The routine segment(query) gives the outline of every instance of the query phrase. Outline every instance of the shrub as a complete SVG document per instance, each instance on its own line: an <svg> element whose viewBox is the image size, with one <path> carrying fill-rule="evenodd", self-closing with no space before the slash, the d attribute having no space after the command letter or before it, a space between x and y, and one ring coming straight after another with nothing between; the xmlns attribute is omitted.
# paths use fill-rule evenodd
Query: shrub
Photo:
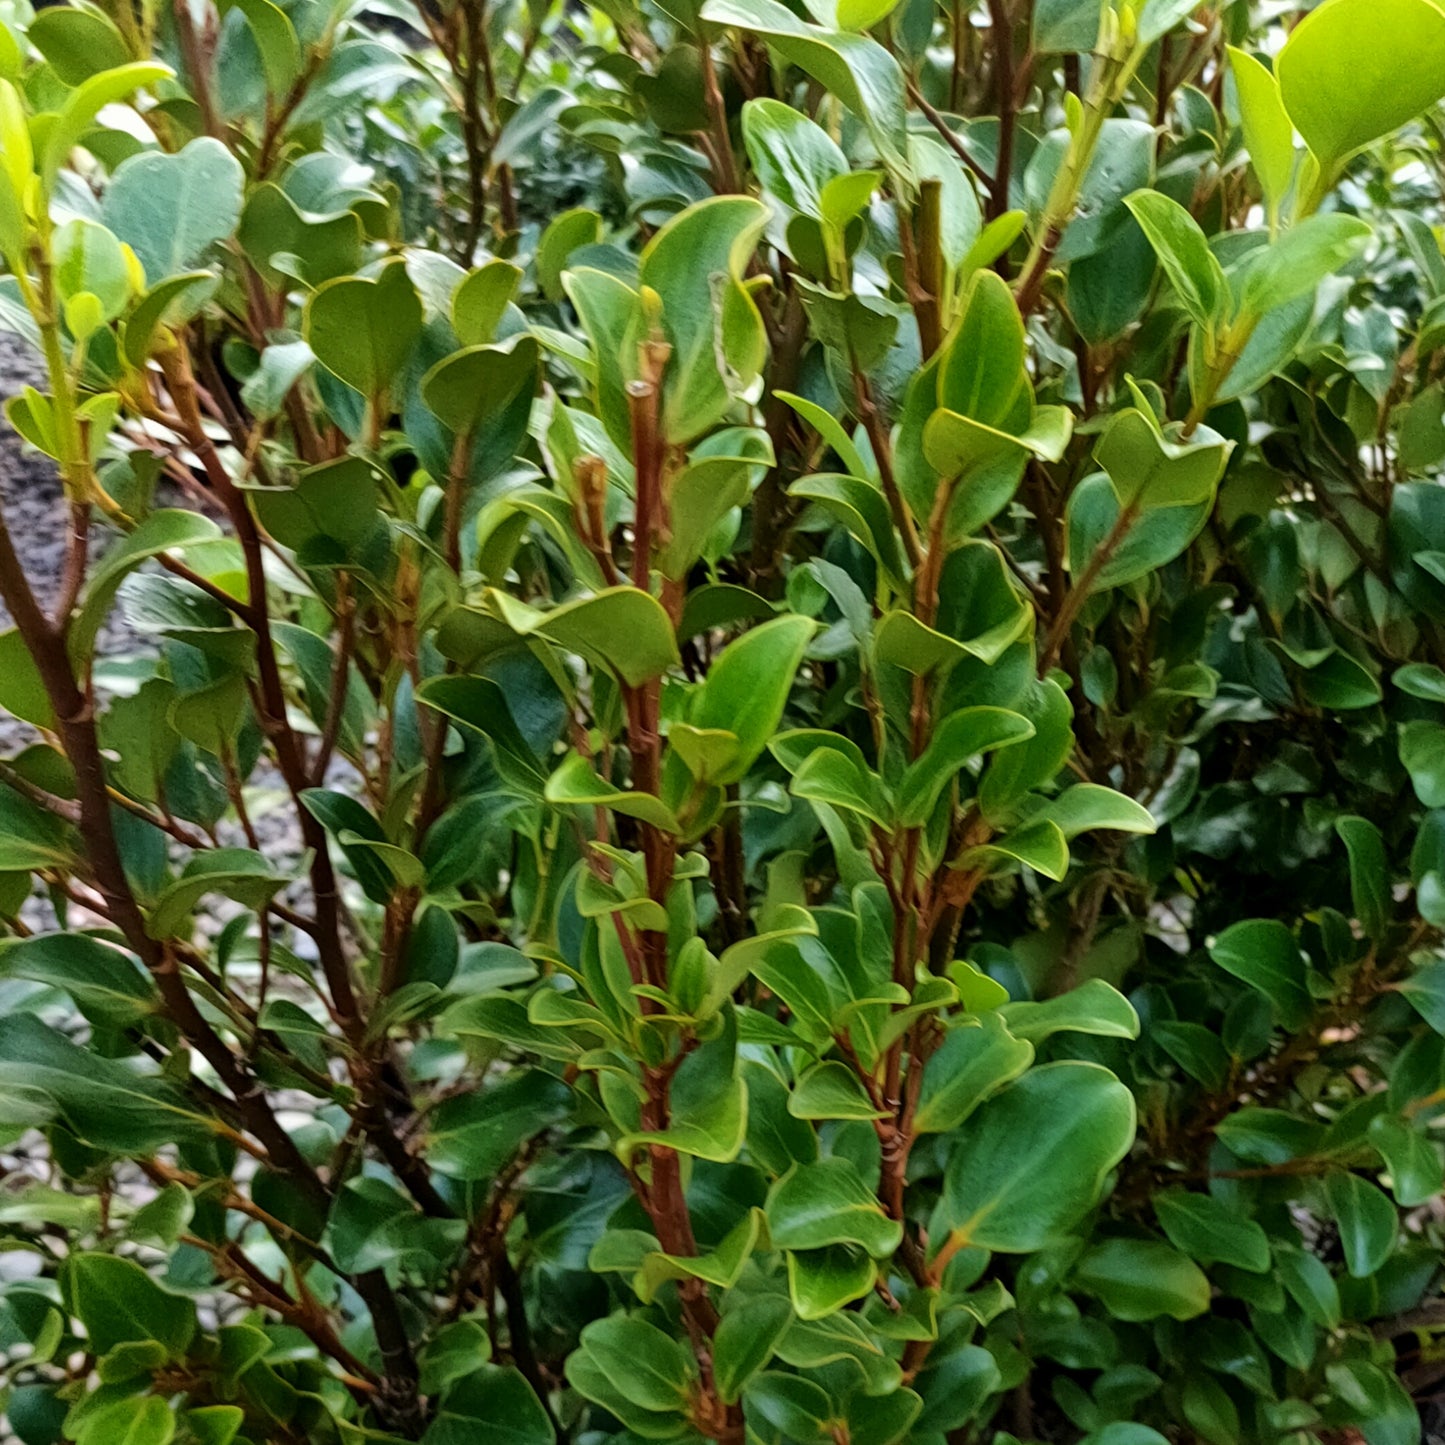
<svg viewBox="0 0 1445 1445"><path fill-rule="evenodd" d="M415 12L285 0L100 2L0 23L0 311L44 373L7 404L11 426L55 465L67 542L60 576L32 562L16 494L0 536L0 702L17 721L0 772L0 1108L8 1149L0 1319L10 1428L26 1445L717 1441L732 1445L1416 1441L1440 1365L1445 1007L1445 267L1438 238L1445 13L1431 0L1328 0L1301 19L1278 4L1038 0L556 5L422 0Z"/></svg>

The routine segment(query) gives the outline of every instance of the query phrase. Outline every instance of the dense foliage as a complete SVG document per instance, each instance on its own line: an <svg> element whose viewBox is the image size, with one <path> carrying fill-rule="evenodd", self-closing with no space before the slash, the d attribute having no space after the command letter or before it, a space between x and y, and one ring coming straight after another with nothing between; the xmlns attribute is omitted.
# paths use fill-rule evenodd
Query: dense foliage
<svg viewBox="0 0 1445 1445"><path fill-rule="evenodd" d="M1439 239L1445 10L1433 0L1328 0L1309 13L1265 0L704 0L421 0L415 10L314 0L94 0L35 13L9 0L0 19L0 314L44 377L8 402L9 424L56 465L69 540L62 576L39 575L20 529L0 525L0 704L26 727L0 771L0 1116L6 1137L0 1318L7 1421L24 1445L719 1442L729 1445L1411 1443L1445 1372L1441 1189L1445 1067L1445 268Z"/></svg>

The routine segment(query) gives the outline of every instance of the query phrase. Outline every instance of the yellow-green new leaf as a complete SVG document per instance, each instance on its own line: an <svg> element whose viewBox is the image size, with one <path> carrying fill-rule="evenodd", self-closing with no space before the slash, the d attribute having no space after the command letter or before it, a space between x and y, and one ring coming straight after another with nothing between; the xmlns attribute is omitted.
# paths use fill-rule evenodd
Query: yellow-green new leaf
<svg viewBox="0 0 1445 1445"><path fill-rule="evenodd" d="M1327 0L1295 26L1276 60L1275 71L1284 108L1318 161L1322 175L1328 180L1345 158L1417 117L1445 95L1445 10L1428 0Z"/></svg>
<svg viewBox="0 0 1445 1445"><path fill-rule="evenodd" d="M93 75L72 91L50 125L43 150L41 172L43 188L48 194L71 150L78 145L105 106L124 100L137 90L163 79L171 78L174 72L166 65L148 61L128 64Z"/></svg>
<svg viewBox="0 0 1445 1445"><path fill-rule="evenodd" d="M1271 215L1275 214L1293 179L1296 157L1292 125L1281 98L1278 83L1273 73L1251 54L1231 46L1228 50L1230 66L1235 82L1245 143Z"/></svg>

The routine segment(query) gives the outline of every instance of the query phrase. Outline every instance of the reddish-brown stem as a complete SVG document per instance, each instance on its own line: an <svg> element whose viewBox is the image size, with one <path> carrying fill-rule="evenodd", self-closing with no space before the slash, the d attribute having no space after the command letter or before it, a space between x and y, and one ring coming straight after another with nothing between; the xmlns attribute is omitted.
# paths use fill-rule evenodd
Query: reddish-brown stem
<svg viewBox="0 0 1445 1445"><path fill-rule="evenodd" d="M188 0L174 0L173 10L177 40L183 56L187 78L190 82L206 133L210 136L224 140L226 132L215 105L211 77L212 56L206 40L197 33Z"/></svg>
<svg viewBox="0 0 1445 1445"><path fill-rule="evenodd" d="M55 625L63 629L79 597L87 569L90 519L90 507L82 501L72 500L68 507L69 524L65 564L58 596L54 608Z"/></svg>
<svg viewBox="0 0 1445 1445"><path fill-rule="evenodd" d="M1009 210L1009 195L1012 170L1017 104L1014 70L1014 26L1006 0L989 0L990 27L995 103L999 124L996 172L991 179L988 214L991 220Z"/></svg>
<svg viewBox="0 0 1445 1445"><path fill-rule="evenodd" d="M1121 509L1112 528L1094 552L1086 568L1074 582L1052 622L1039 656L1038 671L1041 678L1052 670L1064 641L1080 611L1091 594L1100 575L1128 534L1141 512L1141 502L1135 497Z"/></svg>
<svg viewBox="0 0 1445 1445"><path fill-rule="evenodd" d="M717 191L726 194L740 193L742 189L739 181L725 104L709 42L706 36L701 36L698 48L702 72L704 95L712 128L711 136L716 165Z"/></svg>
<svg viewBox="0 0 1445 1445"><path fill-rule="evenodd" d="M605 519L607 478L606 463L602 458L590 454L575 459L573 472L577 493L574 505L580 533L597 563L608 586L622 585L623 579L617 568Z"/></svg>
<svg viewBox="0 0 1445 1445"><path fill-rule="evenodd" d="M939 135L972 174L986 186L992 187L993 179L970 153L964 143L948 124L946 117L931 104L911 80L908 84L908 97L934 128Z"/></svg>
<svg viewBox="0 0 1445 1445"><path fill-rule="evenodd" d="M899 491L893 467L891 440L886 423L873 398L870 384L854 357L851 366L856 409L870 442L882 485L895 525L899 530L910 565L916 569L921 561L921 550L916 528Z"/></svg>

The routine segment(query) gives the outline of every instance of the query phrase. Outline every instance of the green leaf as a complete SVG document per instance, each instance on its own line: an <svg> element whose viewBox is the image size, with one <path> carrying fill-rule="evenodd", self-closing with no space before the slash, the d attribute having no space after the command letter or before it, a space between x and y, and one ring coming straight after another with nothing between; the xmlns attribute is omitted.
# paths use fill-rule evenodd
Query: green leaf
<svg viewBox="0 0 1445 1445"><path fill-rule="evenodd" d="M1017 420L1027 423L1019 432L996 428L944 408L934 411L925 425L922 438L923 454L930 466L942 477L965 481L950 512L949 535L966 535L984 524L999 508L983 504L979 499L993 490L992 483L1003 476L1010 479L1008 496L1012 494L1012 471L1029 456L1054 463L1062 459L1072 432L1073 414L1061 406L1031 407L1028 415Z"/></svg>
<svg viewBox="0 0 1445 1445"><path fill-rule="evenodd" d="M993 666L1012 645L1031 632L1036 616L1009 578L1003 558L991 543L971 540L953 551L944 565L940 582L940 603L936 629L927 627L909 612L897 609L886 614L878 625L875 641L875 659L881 663L891 663L917 675L949 667L971 655L987 666Z"/></svg>
<svg viewBox="0 0 1445 1445"><path fill-rule="evenodd" d="M664 1282L691 1278L702 1280L721 1291L730 1290L736 1286L755 1251L766 1244L765 1220L761 1210L754 1208L731 1230L715 1248L705 1253L682 1256L653 1251L644 1257L640 1277L633 1280L641 1298L651 1300Z"/></svg>
<svg viewBox="0 0 1445 1445"><path fill-rule="evenodd" d="M1141 515L1094 579L1093 590L1099 592L1125 585L1154 572L1183 553L1208 522L1212 506L1206 501L1194 506L1173 506L1152 508ZM1077 577L1082 574L1113 529L1121 510L1112 480L1102 472L1083 479L1073 490L1066 505L1067 554L1069 571Z"/></svg>
<svg viewBox="0 0 1445 1445"><path fill-rule="evenodd" d="M1409 773L1417 796L1427 808L1445 807L1445 725L1429 720L1413 719L1400 725L1399 754L1401 762Z"/></svg>
<svg viewBox="0 0 1445 1445"><path fill-rule="evenodd" d="M842 423L829 411L815 402L791 392L777 389L772 393L774 397L787 403L799 416L816 430L848 470L849 478L856 481L869 475L869 470L855 444ZM878 488L872 487L873 491L882 498ZM891 531L891 520L886 528Z"/></svg>
<svg viewBox="0 0 1445 1445"><path fill-rule="evenodd" d="M76 218L56 229L52 242L57 289L66 308L72 332L88 336L104 321L114 320L125 307L132 290L132 268L119 241L107 228L91 221ZM88 296L95 299L89 304L95 325L83 327L77 325L72 315L72 303L81 301Z"/></svg>
<svg viewBox="0 0 1445 1445"><path fill-rule="evenodd" d="M1212 1289L1206 1276L1189 1258L1159 1241L1118 1237L1096 1245L1083 1256L1075 1270L1075 1280L1083 1289L1099 1298L1113 1318L1133 1322L1169 1317L1180 1321L1193 1318L1209 1310Z"/></svg>
<svg viewBox="0 0 1445 1445"><path fill-rule="evenodd" d="M834 1414L834 1407L828 1394L821 1386L805 1377L774 1372L766 1372L754 1378L744 1395L748 1419L770 1429L776 1437L804 1445L823 1445L836 1438L830 1423Z"/></svg>
<svg viewBox="0 0 1445 1445"><path fill-rule="evenodd" d="M904 590L904 566L888 504L879 486L858 477L829 474L816 474L799 478L789 489L789 495L815 502L840 521L853 537L868 549L900 592Z"/></svg>
<svg viewBox="0 0 1445 1445"><path fill-rule="evenodd" d="M116 1028L132 1026L157 1009L158 999L150 980L133 957L92 936L78 933L53 933L0 942L0 977L25 979L65 991L85 1017L98 1026Z"/></svg>
<svg viewBox="0 0 1445 1445"><path fill-rule="evenodd" d="M969 850L960 857L958 866L965 868L981 868L990 873L1009 872L1017 865L1028 867L1048 878L1061 881L1069 869L1070 857L1068 843L1058 826L1046 818L1018 828L999 837L990 843Z"/></svg>
<svg viewBox="0 0 1445 1445"><path fill-rule="evenodd" d="M1003 1004L998 1011L1001 1020L1015 1037L1036 1044L1059 1032L1077 1032L1106 1037L1137 1039L1140 1028L1138 1015L1127 999L1105 980L1096 978L1087 980L1067 992L1042 1002L1023 1001Z"/></svg>
<svg viewBox="0 0 1445 1445"><path fill-rule="evenodd" d="M41 53L64 84L75 87L100 71L123 66L132 58L124 38L116 26L103 14L66 7L58 7L37 12L26 31L26 37Z"/></svg>
<svg viewBox="0 0 1445 1445"><path fill-rule="evenodd" d="M805 1072L789 1095L788 1111L792 1116L802 1119L842 1119L869 1120L887 1117L886 1111L876 1108L870 1100L854 1070L841 1062L830 1060L819 1064Z"/></svg>
<svg viewBox="0 0 1445 1445"><path fill-rule="evenodd" d="M584 207L563 212L551 220L538 243L536 258L537 275L544 294L550 300L561 300L565 295L562 278L574 253L601 242L603 237L602 218L595 212ZM485 308L479 308L479 318L491 319L491 325L467 325L471 342L489 341L501 310L494 299L503 286L501 267L507 272L507 298L520 280L520 272L508 263L493 261L473 273L459 287L453 310L453 321L459 336L463 335L462 291L470 282L477 299L487 298Z"/></svg>
<svg viewBox="0 0 1445 1445"><path fill-rule="evenodd" d="M468 1445L481 1437L496 1445L552 1445L556 1438L549 1417L529 1384L515 1367L484 1364L449 1387L431 1427L427 1431L427 1445Z"/></svg>
<svg viewBox="0 0 1445 1445"><path fill-rule="evenodd" d="M746 196L716 196L689 207L662 227L641 252L638 274L640 287L655 292L660 301L660 323L671 350L663 377L662 429L669 443L688 444L719 421L731 403L732 394L751 388L766 358L766 335L755 302L740 283L769 217L764 203ZM727 372L720 371L720 357L726 361Z"/></svg>
<svg viewBox="0 0 1445 1445"><path fill-rule="evenodd" d="M985 817L996 826L1008 819L1032 790L1052 782L1064 765L1074 742L1071 727L1073 711L1066 692L1052 679L1031 681L1024 695L1015 706L1034 724L1034 736L1003 751L988 767L978 793ZM1064 822L1072 822L1068 807L1064 809Z"/></svg>
<svg viewBox="0 0 1445 1445"><path fill-rule="evenodd" d="M978 1108L960 1131L948 1168L932 1235L941 1244L946 1233L966 1244L1004 1253L1028 1253L1064 1239L1100 1198L1108 1174L1127 1152L1134 1138L1135 1110L1131 1092L1104 1068L1088 1063L1060 1062L1032 1069Z"/></svg>
<svg viewBox="0 0 1445 1445"><path fill-rule="evenodd" d="M1356 1174L1341 1171L1330 1173L1325 1182L1326 1196L1340 1232L1340 1241L1350 1275L1356 1278L1367 1278L1382 1268L1393 1252L1398 1230L1396 1207L1378 1187Z"/></svg>
<svg viewBox="0 0 1445 1445"><path fill-rule="evenodd" d="M1354 913L1367 937L1377 940L1382 934L1393 910L1387 859L1383 841L1378 829L1366 819L1354 815L1336 819L1336 831L1346 846L1350 861L1351 888Z"/></svg>
<svg viewBox="0 0 1445 1445"><path fill-rule="evenodd" d="M1296 159L1292 125L1282 102L1278 83L1273 73L1251 54L1230 45L1228 55L1238 98L1245 144L1271 215L1275 212L1287 193L1293 177Z"/></svg>
<svg viewBox="0 0 1445 1445"><path fill-rule="evenodd" d="M634 378L641 302L637 292L622 279L592 268L578 267L564 271L560 280L592 345L596 410L614 444L630 454L631 438L628 403L625 388L626 381Z"/></svg>
<svg viewBox="0 0 1445 1445"><path fill-rule="evenodd" d="M458 435L485 437L490 429L505 416L522 391L534 391L538 373L540 349L536 340L528 335L519 335L500 345L477 345L452 353L436 364L421 378L420 390L428 409L450 430Z"/></svg>
<svg viewBox="0 0 1445 1445"><path fill-rule="evenodd" d="M569 93L558 86L542 86L508 116L491 152L491 164L495 166L513 164L519 158L525 160L535 154L549 130L553 128L560 112L573 101Z"/></svg>
<svg viewBox="0 0 1445 1445"><path fill-rule="evenodd" d="M884 828L890 825L890 810L876 774L842 751L824 746L812 751L794 773L789 790L794 796L826 804L860 814Z"/></svg>
<svg viewBox="0 0 1445 1445"><path fill-rule="evenodd" d="M828 182L849 171L847 157L825 130L790 105L768 98L748 100L742 108L742 132L750 163L764 187L792 210L822 220L821 194Z"/></svg>
<svg viewBox="0 0 1445 1445"><path fill-rule="evenodd" d="M51 1113L59 1111L72 1131L84 1142L107 1151L149 1153L180 1140L211 1140L212 1122L197 1112L171 1084L77 1046L30 1014L13 1014L0 1019L0 1090L5 1091L8 1108L15 1108L13 1090L27 1103L48 1102Z"/></svg>
<svg viewBox="0 0 1445 1445"><path fill-rule="evenodd" d="M1137 32L1138 42L1143 45L1151 45L1196 11L1203 0L1144 0L1144 4L1138 9Z"/></svg>
<svg viewBox="0 0 1445 1445"><path fill-rule="evenodd" d="M789 1296L800 1320L813 1321L825 1319L872 1292L879 1275L879 1265L864 1249L853 1245L835 1245L823 1249L790 1251L786 1256Z"/></svg>
<svg viewBox="0 0 1445 1445"><path fill-rule="evenodd" d="M1181 1397L1181 1407L1185 1421L1207 1445L1232 1445L1241 1438L1241 1427L1238 1409L1230 1395L1218 1381L1201 1372L1186 1381Z"/></svg>
<svg viewBox="0 0 1445 1445"><path fill-rule="evenodd" d="M1319 1146L1321 1126L1281 1110L1248 1106L1231 1113L1215 1129L1220 1141L1247 1163L1280 1164L1312 1154Z"/></svg>
<svg viewBox="0 0 1445 1445"><path fill-rule="evenodd" d="M70 92L49 127L41 153L41 180L47 194L53 187L58 174L72 149L79 145L101 110L108 105L122 101L139 89L172 77L173 72L164 64L146 61L130 63L92 75Z"/></svg>
<svg viewBox="0 0 1445 1445"><path fill-rule="evenodd" d="M1337 1329L1341 1323L1342 1309L1338 1287L1328 1268L1318 1257L1299 1248L1275 1247L1275 1267L1287 1293L1311 1322L1325 1329Z"/></svg>
<svg viewBox="0 0 1445 1445"><path fill-rule="evenodd" d="M58 869L71 872L77 861L80 844L79 837L69 825L51 813L28 801L7 786L0 786L0 872L25 872L38 869Z"/></svg>
<svg viewBox="0 0 1445 1445"><path fill-rule="evenodd" d="M1223 1263L1254 1273L1265 1273L1270 1267L1271 1256L1267 1236L1259 1224L1238 1214L1230 1206L1211 1195L1176 1190L1156 1195L1152 1205L1165 1233L1176 1247L1204 1264Z"/></svg>
<svg viewBox="0 0 1445 1445"><path fill-rule="evenodd" d="M171 277L150 288L133 309L124 324L123 343L126 360L137 369L144 366L161 325L179 324L194 315L208 302L219 286L219 278L208 271L193 271Z"/></svg>
<svg viewBox="0 0 1445 1445"><path fill-rule="evenodd" d="M1438 1195L1445 1184L1445 1170L1438 1150L1428 1137L1404 1121L1382 1114L1371 1121L1368 1131L1369 1140L1384 1158L1390 1177L1390 1186L1398 1205L1411 1209L1427 1202Z"/></svg>
<svg viewBox="0 0 1445 1445"><path fill-rule="evenodd" d="M981 1016L978 1027L964 1026L952 1028L926 1064L914 1124L917 1133L949 1133L967 1119L982 1102L1022 1074L1034 1060L1033 1043L1014 1035L995 1012Z"/></svg>
<svg viewBox="0 0 1445 1445"><path fill-rule="evenodd" d="M1093 50L1099 35L1102 0L1035 0L1032 16L1034 49L1043 53Z"/></svg>
<svg viewBox="0 0 1445 1445"><path fill-rule="evenodd" d="M600 661L630 686L640 686L679 662L674 632L668 615L655 598L636 588L621 585L543 612L497 591L487 594L499 619L520 636L538 635L550 639L561 647Z"/></svg>
<svg viewBox="0 0 1445 1445"><path fill-rule="evenodd" d="M106 226L134 250L152 287L161 281L194 270L215 244L234 234L242 208L243 170L238 160L217 140L203 135L172 155L161 151L142 152L121 163L106 190L100 215Z"/></svg>
<svg viewBox="0 0 1445 1445"><path fill-rule="evenodd" d="M738 1066L737 1027L736 1012L729 1005L723 1009L724 1026L717 1036L690 1051L676 1072L670 1090L671 1113L668 1130L628 1135L618 1147L624 1151L655 1142L697 1158L726 1163L736 1158L743 1146L747 1123L747 1088Z"/></svg>
<svg viewBox="0 0 1445 1445"><path fill-rule="evenodd" d="M179 1235L191 1221L194 1215L194 1202L189 1191L179 1183L172 1183L165 1186L154 1198L137 1210L130 1222L127 1232L132 1239L156 1242L168 1249L174 1249Z"/></svg>
<svg viewBox="0 0 1445 1445"><path fill-rule="evenodd" d="M1246 920L1232 925L1217 937L1209 950L1212 960L1227 972L1249 984L1269 998L1286 1028L1298 1028L1308 1015L1310 1003L1304 964L1297 941L1285 924L1275 920Z"/></svg>
<svg viewBox="0 0 1445 1445"><path fill-rule="evenodd" d="M657 559L658 569L669 578L682 578L702 556L712 557L717 548L719 532L730 515L743 506L773 461L771 445L764 432L739 428L716 433L693 451L693 458L671 481L671 534ZM703 454L703 448L716 446L753 455Z"/></svg>
<svg viewBox="0 0 1445 1445"><path fill-rule="evenodd" d="M1420 1445L1422 1436L1420 1412L1410 1393L1395 1372L1358 1358L1327 1365L1325 1373L1332 1390L1359 1422L1359 1432L1368 1445Z"/></svg>
<svg viewBox="0 0 1445 1445"><path fill-rule="evenodd" d="M1253 253L1246 264L1241 305L1246 312L1260 314L1286 306L1298 297L1312 294L1320 281L1334 274L1361 255L1373 237L1373 228L1363 219L1338 213L1308 217Z"/></svg>
<svg viewBox="0 0 1445 1445"><path fill-rule="evenodd" d="M152 513L130 533L115 543L99 560L91 574L82 600L79 614L74 620L68 638L71 657L77 659L87 657L104 622L117 592L125 577L150 559L166 552L183 550L213 541L222 534L215 523L200 513L168 509Z"/></svg>
<svg viewBox="0 0 1445 1445"><path fill-rule="evenodd" d="M694 703L690 721L697 729L730 731L738 740L738 755L727 764L711 773L707 780L714 785L729 785L742 779L762 752L779 725L796 672L817 627L810 618L786 615L755 627L729 644L713 662Z"/></svg>
<svg viewBox="0 0 1445 1445"><path fill-rule="evenodd" d="M708 0L700 12L702 19L714 25L733 26L762 34L779 53L813 77L862 119L885 165L907 174L906 142L907 122L904 75L894 57L870 37L829 30L805 23L778 0Z"/></svg>
<svg viewBox="0 0 1445 1445"><path fill-rule="evenodd" d="M269 419L278 416L294 386L313 366L315 358L309 346L303 341L276 341L263 348L255 370L242 386L242 400L257 419Z"/></svg>
<svg viewBox="0 0 1445 1445"><path fill-rule="evenodd" d="M194 854L176 879L161 891L146 923L151 937L162 939L189 934L185 925L203 896L218 893L253 909L259 908L291 881L286 875L274 872L266 858L259 852L242 848L221 848Z"/></svg>
<svg viewBox="0 0 1445 1445"><path fill-rule="evenodd" d="M1328 178L1349 155L1412 120L1445 95L1445 12L1427 0L1328 0L1295 26L1275 62L1283 106ZM1380 43L1381 35L1389 36L1388 46Z"/></svg>
<svg viewBox="0 0 1445 1445"><path fill-rule="evenodd" d="M1159 191L1142 190L1126 198L1125 203L1148 238L1178 298L1193 320L1208 331L1225 319L1230 293L1221 265L1210 250L1206 236L1190 213L1177 202Z"/></svg>
<svg viewBox="0 0 1445 1445"><path fill-rule="evenodd" d="M490 1344L485 1329L474 1320L462 1319L443 1326L420 1352L421 1390L427 1395L440 1395L447 1386L470 1375L490 1360Z"/></svg>
<svg viewBox="0 0 1445 1445"><path fill-rule="evenodd" d="M537 1069L513 1071L478 1091L445 1099L430 1116L425 1151L427 1162L440 1173L459 1179L482 1180L494 1177L530 1137L563 1121L571 1105L571 1090L561 1079Z"/></svg>
<svg viewBox="0 0 1445 1445"><path fill-rule="evenodd" d="M295 28L285 10L268 0L228 0L219 7L224 14L233 7L244 15L260 56L268 88L272 95L284 99L299 76L302 62L301 48Z"/></svg>
<svg viewBox="0 0 1445 1445"><path fill-rule="evenodd" d="M356 276L339 277L324 284L308 298L303 316L303 335L322 366L369 399L380 395L389 388L408 359L422 329L423 306L402 259L387 262L373 279Z"/></svg>
<svg viewBox="0 0 1445 1445"><path fill-rule="evenodd" d="M682 830L675 814L655 794L618 789L599 776L585 757L572 752L546 782L544 796L548 802L558 806L591 808L604 807L626 816L635 818L677 836Z"/></svg>
<svg viewBox="0 0 1445 1445"><path fill-rule="evenodd" d="M177 1418L166 1401L156 1396L133 1396L107 1402L84 1417L74 1438L78 1445L169 1445L175 1434Z"/></svg>
<svg viewBox="0 0 1445 1445"><path fill-rule="evenodd" d="M1151 813L1139 803L1116 791L1096 784L1080 783L1070 787L1047 805L1044 815L1058 826L1066 838L1071 839L1081 833L1096 830L1119 831L1134 834L1151 834L1157 830L1157 824Z"/></svg>
<svg viewBox="0 0 1445 1445"><path fill-rule="evenodd" d="M363 236L361 218L353 209L320 216L304 210L275 182L265 182L248 190L238 234L240 246L268 284L279 287L289 285L293 273L306 284L312 287L349 274L361 265Z"/></svg>
<svg viewBox="0 0 1445 1445"><path fill-rule="evenodd" d="M1152 415L1131 407L1114 415L1096 449L1096 459L1109 476L1120 505L1150 509L1195 506L1211 502L1232 450L1232 444L1203 428L1189 442L1171 442L1161 433Z"/></svg>
<svg viewBox="0 0 1445 1445"><path fill-rule="evenodd" d="M902 1225L888 1218L876 1196L847 1159L836 1157L801 1165L774 1185L767 1198L766 1213L773 1246L789 1251L822 1249L834 1245L854 1245L876 1259L888 1258L902 1240Z"/></svg>
<svg viewBox="0 0 1445 1445"><path fill-rule="evenodd" d="M639 1318L615 1315L591 1323L581 1331L581 1345L613 1380L616 1388L635 1404L653 1411L685 1411L697 1381L697 1368L690 1349L675 1338Z"/></svg>
<svg viewBox="0 0 1445 1445"><path fill-rule="evenodd" d="M116 1346L131 1341L157 1341L174 1357L182 1355L189 1345L197 1328L195 1305L186 1297L165 1291L133 1260L103 1254L77 1254L66 1261L61 1270L61 1283L70 1309L85 1327L92 1352L102 1355Z"/></svg>
<svg viewBox="0 0 1445 1445"><path fill-rule="evenodd" d="M1118 240L1139 235L1122 203L1124 197L1152 183L1155 159L1155 139L1152 127L1142 120L1119 117L1103 120L1079 188L1072 218L1067 217L1054 259L1060 263L1082 263L1103 252L1112 255ZM1073 139L1066 124L1046 133L1024 172L1024 193L1035 229L1048 223L1050 204L1062 167L1078 164L1070 155ZM1152 258L1146 255L1150 280L1153 272Z"/></svg>
<svg viewBox="0 0 1445 1445"><path fill-rule="evenodd" d="M1009 433L1026 427L1033 401L1025 363L1024 325L1010 287L995 271L979 271L971 282L958 328L945 344L938 379L938 404L961 416Z"/></svg>
<svg viewBox="0 0 1445 1445"><path fill-rule="evenodd" d="M0 707L14 716L39 728L53 729L55 719L42 678L18 629L0 632Z"/></svg>
<svg viewBox="0 0 1445 1445"><path fill-rule="evenodd" d="M533 746L519 728L503 688L490 678L452 675L428 679L418 691L417 698L422 705L486 736L493 746L498 763L511 781L519 777L541 783L546 775Z"/></svg>
<svg viewBox="0 0 1445 1445"><path fill-rule="evenodd" d="M1034 724L1018 713L995 707L970 707L951 714L936 727L925 751L907 769L898 788L898 815L901 826L920 826L928 820L943 789L971 760L1034 737Z"/></svg>
<svg viewBox="0 0 1445 1445"><path fill-rule="evenodd" d="M735 1403L750 1380L767 1365L780 1341L793 1323L794 1316L789 1302L775 1295L743 1300L724 1315L713 1341L714 1378L720 1398L727 1404Z"/></svg>
<svg viewBox="0 0 1445 1445"><path fill-rule="evenodd" d="M240 1407L231 1405L211 1405L186 1410L182 1418L184 1425L194 1434L198 1445L233 1445L240 1428L245 1421L245 1413Z"/></svg>

